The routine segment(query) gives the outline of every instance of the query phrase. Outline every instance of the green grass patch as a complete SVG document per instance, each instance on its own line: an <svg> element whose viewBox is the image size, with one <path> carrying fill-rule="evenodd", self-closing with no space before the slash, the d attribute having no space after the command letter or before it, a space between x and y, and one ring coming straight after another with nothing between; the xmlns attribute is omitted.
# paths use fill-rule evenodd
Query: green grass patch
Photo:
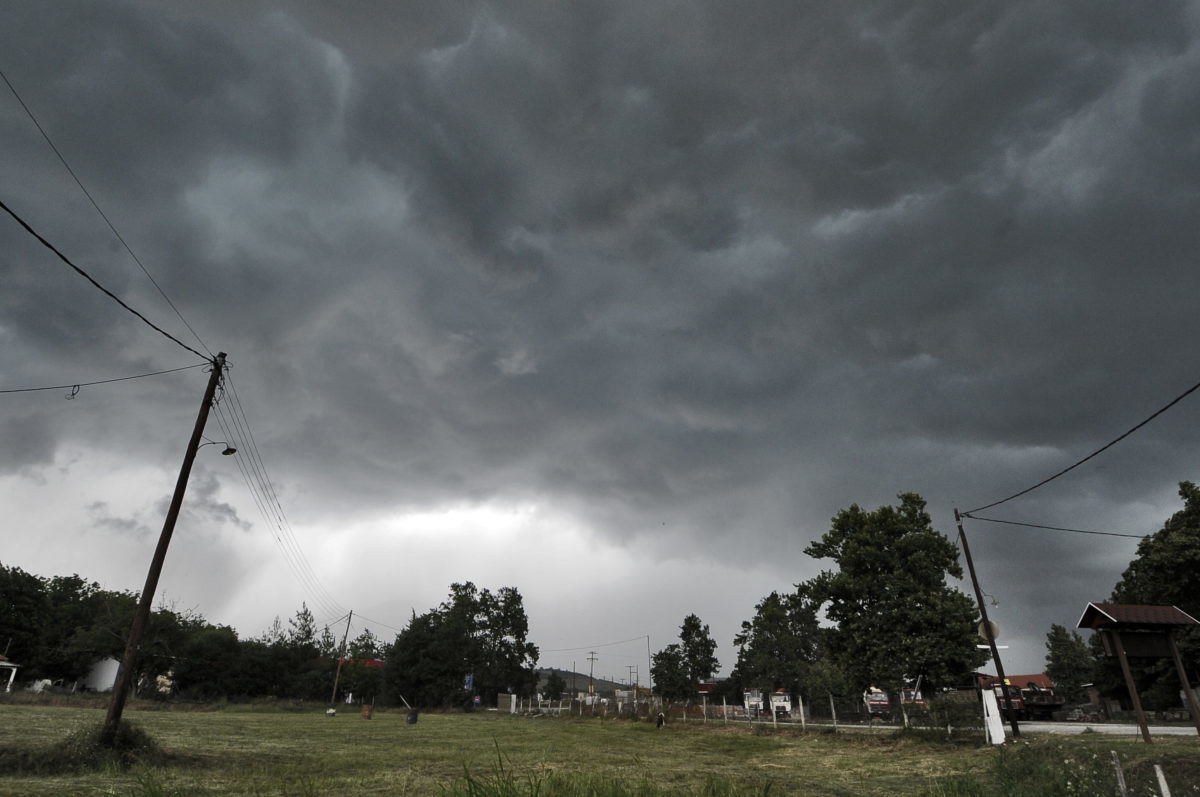
<svg viewBox="0 0 1200 797"><path fill-rule="evenodd" d="M930 733L831 733L797 728L672 722L659 731L649 722L592 718L529 718L486 712L463 714L422 713L416 725L406 724L406 711L377 710L370 721L349 710L329 719L320 706L226 706L210 711L126 711L155 743L132 757L94 761L86 770L56 762L84 758L71 752L82 729L97 729L104 716L101 708L0 703L0 760L20 763L0 766L0 795L75 794L153 795L434 794L461 795L757 795L772 794L859 795L989 795L1113 793L1110 749L1119 750L1129 784L1145 795L1154 780L1152 764L1163 763L1175 794L1189 793L1200 775L1200 741L1193 737L1164 738L1148 746L1136 740L1089 735L1025 741L999 749Z"/></svg>
<svg viewBox="0 0 1200 797"><path fill-rule="evenodd" d="M141 727L126 721L121 721L112 744L106 745L100 742L102 726L98 723L79 726L57 741L35 745L0 745L0 775L41 775L67 773L84 773L114 769L127 769L140 764L167 764L167 757L163 755L154 741Z"/></svg>

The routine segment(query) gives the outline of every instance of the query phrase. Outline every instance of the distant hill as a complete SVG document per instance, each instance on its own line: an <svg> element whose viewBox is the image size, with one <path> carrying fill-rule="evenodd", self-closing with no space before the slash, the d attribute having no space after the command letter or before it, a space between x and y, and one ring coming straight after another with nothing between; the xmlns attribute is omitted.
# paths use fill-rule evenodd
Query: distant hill
<svg viewBox="0 0 1200 797"><path fill-rule="evenodd" d="M557 668L537 668L536 672L538 677L538 691L544 691L544 686L552 672L556 672L566 684L569 693L587 692L589 680L587 673L580 673ZM630 685L600 678L593 677L592 682L596 694L604 696L612 697L615 691L629 689ZM639 682L639 687L647 684Z"/></svg>

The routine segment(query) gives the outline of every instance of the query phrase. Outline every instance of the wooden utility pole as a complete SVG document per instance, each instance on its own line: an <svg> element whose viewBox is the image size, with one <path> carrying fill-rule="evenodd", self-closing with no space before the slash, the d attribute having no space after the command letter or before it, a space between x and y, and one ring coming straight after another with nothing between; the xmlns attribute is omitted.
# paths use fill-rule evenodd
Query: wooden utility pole
<svg viewBox="0 0 1200 797"><path fill-rule="evenodd" d="M335 678L329 704L330 708L334 707L336 700L337 688L340 677L340 671L342 668L342 663L345 656L347 640L353 612L351 610L348 615L347 620L347 624L342 643L337 666L335 674Z"/></svg>
<svg viewBox="0 0 1200 797"><path fill-rule="evenodd" d="M149 569L133 620L112 698L102 730L100 740L103 745L112 746L115 741L123 709L135 674L138 649L151 612L151 607L169 544L181 507L193 463L225 364L226 353L220 351L212 361L210 377L192 434L188 444L167 515Z"/></svg>
<svg viewBox="0 0 1200 797"><path fill-rule="evenodd" d="M989 644L996 669L1014 738L1020 738L1020 732L1014 708L1009 695L1007 680L1003 668L990 621L989 621L981 588L977 579L971 555L961 520L960 512L955 507L954 512L960 539L980 611L984 634Z"/></svg>

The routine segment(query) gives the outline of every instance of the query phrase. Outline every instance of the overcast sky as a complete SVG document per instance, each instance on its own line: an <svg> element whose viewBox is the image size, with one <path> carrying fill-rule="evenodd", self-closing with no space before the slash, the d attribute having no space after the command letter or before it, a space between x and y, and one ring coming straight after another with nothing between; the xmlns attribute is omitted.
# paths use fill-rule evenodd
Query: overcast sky
<svg viewBox="0 0 1200 797"><path fill-rule="evenodd" d="M96 202L180 313L176 314L89 202L7 86L0 85L0 199L106 287L193 349L228 352L231 383L205 435L228 439L218 420L245 417L286 521L260 507L235 459L202 447L158 591L161 601L254 636L307 602L322 623L351 610L384 638L445 598L452 581L521 590L542 663L605 675L646 680L647 653L674 641L688 612L710 624L726 676L737 658L731 639L761 598L831 567L802 553L850 503L873 509L910 490L925 496L936 528L955 536L953 509L973 509L1028 487L1104 445L1193 385L1200 374L1200 7L1196 3L526 2L186 3L0 0L0 68ZM0 394L0 561L43 576L77 573L110 589L140 591L207 377L202 369L71 390ZM203 363L104 297L10 219L0 215L0 390L77 384ZM971 522L965 526L1010 673L1042 671L1050 624L1074 626L1088 601L1107 599L1137 540ZM1197 478L1197 394L1071 474L986 513L998 518L1086 530L1149 534L1180 506L1176 483Z"/></svg>

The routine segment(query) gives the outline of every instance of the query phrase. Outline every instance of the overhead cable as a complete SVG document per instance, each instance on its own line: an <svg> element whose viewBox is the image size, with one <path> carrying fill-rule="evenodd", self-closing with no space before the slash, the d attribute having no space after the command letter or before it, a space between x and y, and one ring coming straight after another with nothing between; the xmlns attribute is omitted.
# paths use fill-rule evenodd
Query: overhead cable
<svg viewBox="0 0 1200 797"><path fill-rule="evenodd" d="M205 350L209 352L209 358L213 356L211 351L167 295L107 216L87 189L20 95L1 69L0 76L49 146L86 197L117 239L182 322Z"/></svg>
<svg viewBox="0 0 1200 797"><path fill-rule="evenodd" d="M647 635L641 635L630 639L601 644L585 645L586 646L557 649L539 649L539 653L554 653L589 650L599 648L615 646L643 640L647 639Z"/></svg>
<svg viewBox="0 0 1200 797"><path fill-rule="evenodd" d="M269 495L271 491L254 451L247 441L241 425L226 408L224 402L215 405L214 415L227 440L238 449L240 456L236 457L238 468L249 491L269 529L272 539L276 544L287 565L318 612L326 616L344 616L347 612L329 597L305 561L302 553L290 537L279 508Z"/></svg>
<svg viewBox="0 0 1200 797"><path fill-rule="evenodd" d="M205 363L154 372L96 381L40 387L12 389L0 389L0 394L33 392L66 389L70 389L77 393L79 388L87 386L93 386L156 376L204 367Z"/></svg>
<svg viewBox="0 0 1200 797"><path fill-rule="evenodd" d="M363 622L364 627L367 625L375 625L384 627L397 633L401 633L403 629L398 628L389 624L358 614L358 618Z"/></svg>
<svg viewBox="0 0 1200 797"><path fill-rule="evenodd" d="M1007 525L1021 526L1030 528L1095 535L1142 539L1150 535L1144 535L1087 530L1058 527L991 518L981 517L970 515L963 515L975 520Z"/></svg>
<svg viewBox="0 0 1200 797"><path fill-rule="evenodd" d="M348 612L325 588L303 552L279 499L278 494L269 476L233 382L227 370L224 384L227 390L214 406L214 416L227 439L239 449L238 467L255 503L270 529L271 535L287 565L321 614L327 616L345 616Z"/></svg>
<svg viewBox="0 0 1200 797"><path fill-rule="evenodd" d="M236 423L240 418L240 423L244 430L244 435L253 453L253 461L257 463L267 490L267 494L272 501L282 522L282 526L299 562L326 601L343 612L347 611L324 588L300 546L280 501L277 493L266 471L265 463L259 451L256 440L250 428L249 423L233 380L229 379L227 383L234 399L230 407L234 410L233 417Z"/></svg>
<svg viewBox="0 0 1200 797"><path fill-rule="evenodd" d="M101 285L89 274L75 264L52 244L38 233L14 211L0 199L0 207L11 216L28 232L69 266L86 279L94 286L153 329L182 348L195 354L207 362L211 362L211 358L207 355L201 353L156 325L131 307L106 288Z"/></svg>
<svg viewBox="0 0 1200 797"><path fill-rule="evenodd" d="M1008 497L962 513L964 516L971 517L973 513L994 507L1026 494L1052 481L1090 460L1138 430L1153 420L1196 390L1200 388L1200 382L1198 382L1148 417L1115 439L1070 466L1035 484Z"/></svg>

